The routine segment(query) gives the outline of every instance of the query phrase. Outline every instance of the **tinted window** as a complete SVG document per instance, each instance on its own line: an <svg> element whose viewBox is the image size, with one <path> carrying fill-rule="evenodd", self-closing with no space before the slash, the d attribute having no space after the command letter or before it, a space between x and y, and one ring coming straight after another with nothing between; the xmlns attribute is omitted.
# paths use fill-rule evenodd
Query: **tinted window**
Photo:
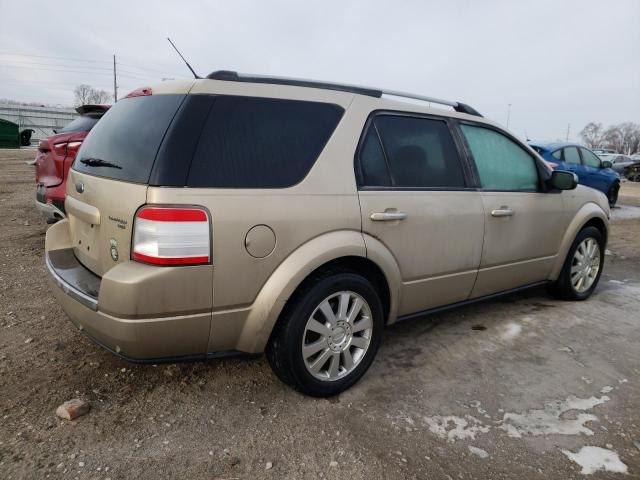
<svg viewBox="0 0 640 480"><path fill-rule="evenodd" d="M572 164L576 164L576 165L580 164L580 159L578 151L579 150L575 147L565 147L564 150L564 161L567 163Z"/></svg>
<svg viewBox="0 0 640 480"><path fill-rule="evenodd" d="M560 160L562 159L562 149L558 150L556 150L556 151L552 153L552 155L555 159Z"/></svg>
<svg viewBox="0 0 640 480"><path fill-rule="evenodd" d="M101 116L101 115L93 116L95 115L85 115L79 117L75 119L70 123L62 129L58 130L57 129L57 133L66 133L87 131L91 130Z"/></svg>
<svg viewBox="0 0 640 480"><path fill-rule="evenodd" d="M596 168L600 168L601 164L601 159L590 151L586 149L582 148L581 150L582 156L583 161L585 165ZM622 160L619 156L618 161Z"/></svg>
<svg viewBox="0 0 640 480"><path fill-rule="evenodd" d="M126 98L116 103L101 119L86 138L73 165L74 170L94 175L138 183L146 183L149 178L156 154L164 134L180 104L184 100L184 95L154 95Z"/></svg>
<svg viewBox="0 0 640 480"><path fill-rule="evenodd" d="M523 148L506 136L492 129L469 125L462 125L462 129L469 145L479 174L482 188L490 190L537 190L538 184L538 175L533 157Z"/></svg>
<svg viewBox="0 0 640 480"><path fill-rule="evenodd" d="M362 172L363 184L367 186L391 186L391 181L383 151L374 126L368 129L368 130L361 148L360 157L360 161Z"/></svg>
<svg viewBox="0 0 640 480"><path fill-rule="evenodd" d="M371 125L361 155L361 159L365 184L370 186L389 185L400 187L431 188L465 188L463 172L451 134L445 121L421 118L387 115L378 115ZM375 146L375 128L379 132L382 143L375 147L366 145L369 140ZM389 167L389 173L385 172L386 166L380 161L386 158L380 155L384 150ZM381 175L383 180L376 181Z"/></svg>
<svg viewBox="0 0 640 480"><path fill-rule="evenodd" d="M193 187L275 188L292 186L302 180L309 171L336 127L344 111L341 107L333 104L262 98L221 96L214 99L213 106L204 124L187 179L187 185Z"/></svg>

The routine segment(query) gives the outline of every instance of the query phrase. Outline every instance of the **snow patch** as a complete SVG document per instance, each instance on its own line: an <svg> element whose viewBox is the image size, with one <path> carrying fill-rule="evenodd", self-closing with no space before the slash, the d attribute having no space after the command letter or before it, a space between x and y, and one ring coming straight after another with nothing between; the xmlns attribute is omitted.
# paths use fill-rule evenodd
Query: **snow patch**
<svg viewBox="0 0 640 480"><path fill-rule="evenodd" d="M613 451L594 446L584 446L576 453L566 450L561 450L567 457L582 467L581 474L592 474L598 471L605 471L617 473L627 473L627 467L619 458L618 454Z"/></svg>
<svg viewBox="0 0 640 480"><path fill-rule="evenodd" d="M505 430L510 437L520 438L524 435L533 435L533 436L554 434L571 435L583 434L588 435L593 435L593 431L588 428L583 424L592 421L599 421L595 415L580 412L575 418L563 418L564 413L574 410L583 411L591 409L611 399L605 395L599 398L593 397L582 399L571 395L565 401L556 401L546 404L544 409L530 410L524 414L512 413L505 413L500 428Z"/></svg>
<svg viewBox="0 0 640 480"><path fill-rule="evenodd" d="M473 454L483 459L489 457L489 456L488 452L480 448L472 446L468 446L469 451Z"/></svg>
<svg viewBox="0 0 640 480"><path fill-rule="evenodd" d="M509 340L514 338L520 334L522 330L522 326L518 324L514 323L511 323L506 326L506 330L502 333L501 337L506 340Z"/></svg>
<svg viewBox="0 0 640 480"><path fill-rule="evenodd" d="M611 386L604 386L600 391L600 393L607 394L605 393L610 393L613 389L613 387Z"/></svg>
<svg viewBox="0 0 640 480"><path fill-rule="evenodd" d="M426 423L432 433L450 442L453 442L460 439L475 439L476 434L481 433L486 433L490 430L490 426L485 426L477 419L469 414L463 417L451 416L441 416L423 417Z"/></svg>
<svg viewBox="0 0 640 480"><path fill-rule="evenodd" d="M611 209L611 219L616 220L629 219L640 218L640 207L625 205L621 205Z"/></svg>

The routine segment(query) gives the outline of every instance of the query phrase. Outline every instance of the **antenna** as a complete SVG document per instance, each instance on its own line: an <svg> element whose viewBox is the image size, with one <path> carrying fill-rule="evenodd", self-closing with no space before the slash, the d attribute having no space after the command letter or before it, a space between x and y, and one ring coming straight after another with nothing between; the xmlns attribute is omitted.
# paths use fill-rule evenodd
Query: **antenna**
<svg viewBox="0 0 640 480"><path fill-rule="evenodd" d="M197 75L193 68L190 65L171 40L168 36L167 39L171 45L182 59L185 63L194 76L195 79L200 79L201 77Z"/></svg>

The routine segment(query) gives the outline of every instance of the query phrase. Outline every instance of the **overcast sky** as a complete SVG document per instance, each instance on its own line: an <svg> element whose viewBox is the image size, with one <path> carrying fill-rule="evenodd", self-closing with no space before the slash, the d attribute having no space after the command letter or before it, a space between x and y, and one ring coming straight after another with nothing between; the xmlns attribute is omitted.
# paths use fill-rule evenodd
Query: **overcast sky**
<svg viewBox="0 0 640 480"><path fill-rule="evenodd" d="M589 121L599 121L606 125L626 121L640 122L640 0L396 1L237 1L53 1L0 0L0 98L71 105L73 86L83 83L113 91L112 54L116 54L119 72L118 81L121 94L164 78L190 77L188 71L164 38L170 35L199 74L204 75L216 69L327 80L395 89L466 102L499 123L506 124L508 104L512 104L510 127L518 136L539 139L563 139L570 123L570 139Z"/></svg>

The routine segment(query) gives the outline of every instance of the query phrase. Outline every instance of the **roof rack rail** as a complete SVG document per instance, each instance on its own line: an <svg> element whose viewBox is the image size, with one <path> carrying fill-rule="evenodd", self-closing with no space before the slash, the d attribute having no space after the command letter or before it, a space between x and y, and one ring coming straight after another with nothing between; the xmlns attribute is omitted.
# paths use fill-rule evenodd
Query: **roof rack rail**
<svg viewBox="0 0 640 480"><path fill-rule="evenodd" d="M226 81L273 84L297 86L347 92L379 98L385 95L406 98L444 105L452 107L455 111L481 117L483 116L475 109L463 103L439 99L437 98L390 90L386 90L366 87L310 80L283 77L256 75L242 74L235 71L223 70L211 72L206 78L208 79Z"/></svg>

